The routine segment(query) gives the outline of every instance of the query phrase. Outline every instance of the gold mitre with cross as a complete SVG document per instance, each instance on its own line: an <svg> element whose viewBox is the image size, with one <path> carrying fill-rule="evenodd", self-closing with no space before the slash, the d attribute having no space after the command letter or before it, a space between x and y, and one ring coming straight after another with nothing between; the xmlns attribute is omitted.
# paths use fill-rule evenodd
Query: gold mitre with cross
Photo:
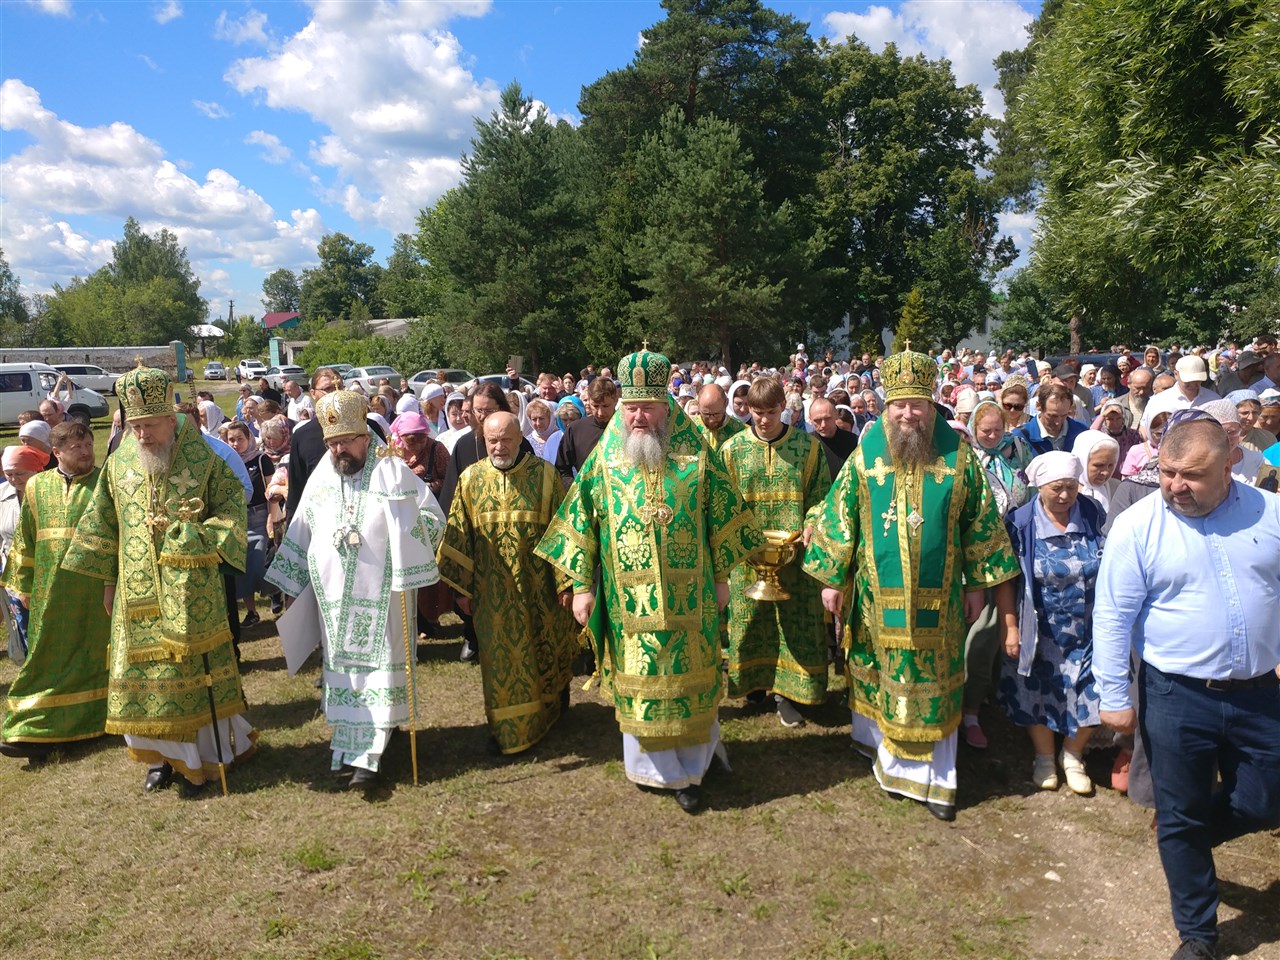
<svg viewBox="0 0 1280 960"><path fill-rule="evenodd" d="M904 352L886 357L881 368L881 379L886 403L903 399L933 400L938 371L937 365L930 355L911 351L910 341L906 341Z"/></svg>
<svg viewBox="0 0 1280 960"><path fill-rule="evenodd" d="M140 366L118 377L114 389L126 419L135 420L150 417L170 415L174 413L173 381L164 370Z"/></svg>
<svg viewBox="0 0 1280 960"><path fill-rule="evenodd" d="M326 441L338 437L367 434L368 428L366 416L368 407L364 397L354 391L340 390L326 395L316 403L316 417L321 425L323 437Z"/></svg>
<svg viewBox="0 0 1280 960"><path fill-rule="evenodd" d="M672 364L666 356L649 350L647 340L642 343L641 350L623 357L618 366L618 374L620 389L620 402L625 403L664 401L668 398L667 386Z"/></svg>

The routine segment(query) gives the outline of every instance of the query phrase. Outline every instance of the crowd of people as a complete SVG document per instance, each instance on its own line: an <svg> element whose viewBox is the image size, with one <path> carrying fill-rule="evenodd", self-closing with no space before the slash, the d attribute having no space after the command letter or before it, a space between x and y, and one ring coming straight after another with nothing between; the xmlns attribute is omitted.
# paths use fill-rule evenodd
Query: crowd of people
<svg viewBox="0 0 1280 960"><path fill-rule="evenodd" d="M1114 364L1043 363L1028 355L905 351L885 357L810 359L801 343L783 367L676 364L645 346L611 368L541 376L528 392L483 379L464 391L439 383L355 389L321 366L306 384L243 386L231 418L206 394L176 405L169 375L139 367L117 383L120 411L105 464L95 466L92 430L41 406L4 453L0 511L13 659L22 666L8 693L0 752L37 762L68 741L121 733L150 793L176 782L188 797L253 753L259 733L249 723L237 665L240 630L259 624L258 597L270 600L289 661L320 647L322 704L332 729L331 766L355 788L375 784L398 727L417 724L416 651L451 611L464 622L463 659L479 662L490 753L517 755L543 740L570 704L570 679L585 666L616 713L627 778L695 813L708 803L700 785L712 764L730 765L717 716L726 697L800 728L838 670L848 683L852 741L882 788L946 822L955 819L961 748L988 749L983 710L1028 731L1035 787L1093 794L1084 754L1092 746L1117 750L1109 785L1153 810L1183 958L1213 957L1216 931L1215 843L1280 822L1280 350L1265 336L1243 349L1113 351Z"/></svg>

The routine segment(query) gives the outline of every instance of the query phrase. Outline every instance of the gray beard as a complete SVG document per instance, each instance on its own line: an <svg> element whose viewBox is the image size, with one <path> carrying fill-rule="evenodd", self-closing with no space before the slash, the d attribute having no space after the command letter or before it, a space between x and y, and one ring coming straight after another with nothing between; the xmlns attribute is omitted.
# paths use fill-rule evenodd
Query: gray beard
<svg viewBox="0 0 1280 960"><path fill-rule="evenodd" d="M624 455L634 465L653 470L660 469L665 461L669 437L665 425L642 433L628 432L624 440Z"/></svg>
<svg viewBox="0 0 1280 960"><path fill-rule="evenodd" d="M885 423L886 437L894 467L919 468L930 464L937 458L933 442L933 419L927 420L914 429L909 429L898 426L895 422L886 418Z"/></svg>
<svg viewBox="0 0 1280 960"><path fill-rule="evenodd" d="M156 450L151 450L140 445L138 447L138 457L143 468L152 478L159 478L167 471L174 447L176 442L176 438L165 446Z"/></svg>
<svg viewBox="0 0 1280 960"><path fill-rule="evenodd" d="M1145 397L1139 397L1132 393L1128 394L1130 409L1136 421L1141 419L1145 411L1149 398Z"/></svg>

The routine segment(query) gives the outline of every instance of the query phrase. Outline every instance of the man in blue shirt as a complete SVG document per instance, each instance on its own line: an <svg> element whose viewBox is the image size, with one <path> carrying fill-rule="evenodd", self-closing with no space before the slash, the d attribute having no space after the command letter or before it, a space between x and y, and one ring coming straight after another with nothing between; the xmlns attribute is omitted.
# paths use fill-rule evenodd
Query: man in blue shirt
<svg viewBox="0 0 1280 960"><path fill-rule="evenodd" d="M1036 394L1037 415L1015 430L1014 434L1024 438L1037 455L1055 450L1071 451L1077 436L1089 429L1085 424L1071 417L1074 407L1074 395L1068 387L1059 383L1051 383L1040 388Z"/></svg>
<svg viewBox="0 0 1280 960"><path fill-rule="evenodd" d="M1228 436L1218 423L1194 419L1167 430L1159 454L1161 497L1146 497L1116 518L1103 555L1094 608L1094 664L1103 722L1125 733L1140 725L1148 753L1155 790L1159 850L1171 896L1174 921L1182 942L1173 958L1184 960L1216 957L1218 892L1212 847L1243 834L1280 825L1280 519L1280 498L1232 480ZM1129 688L1129 654L1131 642L1139 658L1140 711L1133 710Z"/></svg>

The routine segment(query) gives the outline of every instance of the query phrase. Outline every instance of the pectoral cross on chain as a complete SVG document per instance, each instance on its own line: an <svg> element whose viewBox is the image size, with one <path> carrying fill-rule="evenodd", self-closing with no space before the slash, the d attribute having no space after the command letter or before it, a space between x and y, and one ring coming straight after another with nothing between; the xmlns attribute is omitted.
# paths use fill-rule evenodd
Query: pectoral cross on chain
<svg viewBox="0 0 1280 960"><path fill-rule="evenodd" d="M887 537L892 526L897 520L896 503L896 499L890 502L888 509L880 515L884 522L883 534Z"/></svg>

